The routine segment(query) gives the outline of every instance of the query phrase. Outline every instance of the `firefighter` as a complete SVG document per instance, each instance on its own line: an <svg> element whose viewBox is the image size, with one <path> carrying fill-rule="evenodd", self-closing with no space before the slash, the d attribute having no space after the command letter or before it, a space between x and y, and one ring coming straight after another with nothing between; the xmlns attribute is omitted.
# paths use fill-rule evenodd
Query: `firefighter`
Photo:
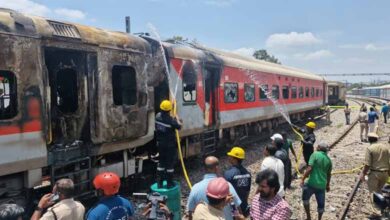
<svg viewBox="0 0 390 220"><path fill-rule="evenodd" d="M245 158L245 150L240 147L233 147L227 154L229 157L229 162L232 166L224 172L224 177L227 181L231 183L236 191L242 202L240 206L244 216L249 216L249 207L247 202L250 191L251 185L251 175L249 171L241 164Z"/></svg>
<svg viewBox="0 0 390 220"><path fill-rule="evenodd" d="M310 156L314 151L314 144L316 140L316 138L314 132L315 127L316 129L316 125L314 122L310 121L309 122L305 124L306 128L304 129L298 127L294 125L292 126L297 129L298 129L299 132L303 134L303 140L301 141L303 146L303 154L306 164L308 164Z"/></svg>
<svg viewBox="0 0 390 220"><path fill-rule="evenodd" d="M177 116L173 117L170 116L170 112L172 109L172 103L168 100L163 100L160 105L161 112L157 113L155 121L155 135L157 143L157 148L159 152L159 163L157 168L158 180L158 187L161 188L163 187L163 181L166 180L167 182L167 188L171 188L174 187L173 176L174 168L174 164L177 160L176 141L176 137L175 130L181 128L182 121Z"/></svg>

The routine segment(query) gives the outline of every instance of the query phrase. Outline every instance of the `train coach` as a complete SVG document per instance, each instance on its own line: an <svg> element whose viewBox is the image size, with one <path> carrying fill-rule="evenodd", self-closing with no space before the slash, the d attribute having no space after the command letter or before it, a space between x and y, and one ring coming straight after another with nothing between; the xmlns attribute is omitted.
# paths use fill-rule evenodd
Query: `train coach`
<svg viewBox="0 0 390 220"><path fill-rule="evenodd" d="M22 203L30 200L43 185L64 177L73 178L79 196L91 194L91 178L100 171L112 171L124 178L142 173L144 158L140 154L153 148L155 114L161 100L175 96L178 113L185 121L181 132L183 149L186 156L212 153L224 138L231 140L251 132L261 132L266 128L271 129L283 121L280 109L294 119L314 112L322 106L326 99L326 82L322 77L300 70L199 46L164 43L161 48L160 42L153 39L76 24L56 21L34 16L29 16L7 9L0 9L0 86L0 172L0 202L12 200ZM278 109L274 107L274 102L279 103Z"/></svg>
<svg viewBox="0 0 390 220"><path fill-rule="evenodd" d="M344 83L336 81L327 81L328 89L328 103L331 105L341 105L345 104L346 96L346 87Z"/></svg>
<svg viewBox="0 0 390 220"><path fill-rule="evenodd" d="M379 98L386 100L390 100L390 86L389 84L387 85L372 87L356 88L352 90L352 95L364 96L368 97Z"/></svg>

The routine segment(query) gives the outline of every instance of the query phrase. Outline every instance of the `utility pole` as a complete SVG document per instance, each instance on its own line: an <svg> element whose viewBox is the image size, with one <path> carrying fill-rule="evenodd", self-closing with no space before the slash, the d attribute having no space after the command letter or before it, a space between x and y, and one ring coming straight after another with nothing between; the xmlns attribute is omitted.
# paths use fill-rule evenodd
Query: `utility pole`
<svg viewBox="0 0 390 220"><path fill-rule="evenodd" d="M130 24L130 16L126 16L125 18L126 26L126 33L130 34L131 33Z"/></svg>

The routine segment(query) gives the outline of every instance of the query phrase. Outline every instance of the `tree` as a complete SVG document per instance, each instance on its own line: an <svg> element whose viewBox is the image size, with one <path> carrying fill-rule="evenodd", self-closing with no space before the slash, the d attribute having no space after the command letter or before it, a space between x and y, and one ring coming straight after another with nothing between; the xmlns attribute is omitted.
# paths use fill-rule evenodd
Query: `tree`
<svg viewBox="0 0 390 220"><path fill-rule="evenodd" d="M281 63L277 58L272 55L268 54L268 52L266 50L262 49L258 50L257 50L253 53L253 57L257 59L262 60L269 62L275 63L277 64L281 64Z"/></svg>
<svg viewBox="0 0 390 220"><path fill-rule="evenodd" d="M188 39L184 39L184 37L176 35L174 35L174 36L165 40L165 42L173 43L182 42L188 41Z"/></svg>

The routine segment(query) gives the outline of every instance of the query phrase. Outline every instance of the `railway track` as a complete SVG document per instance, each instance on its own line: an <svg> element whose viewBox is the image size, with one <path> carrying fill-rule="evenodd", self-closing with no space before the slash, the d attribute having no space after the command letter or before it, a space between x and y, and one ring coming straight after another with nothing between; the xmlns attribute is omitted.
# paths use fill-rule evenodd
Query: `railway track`
<svg viewBox="0 0 390 220"><path fill-rule="evenodd" d="M359 124L355 119L352 124L346 129L330 144L332 150L328 153L332 161L334 166L333 170L339 174L333 174L331 182L331 191L326 196L326 210L323 219L361 219L371 214L373 209L369 205L369 195L367 189L366 184L361 184L359 176L364 159L365 151L366 147L370 144L360 142L360 128L355 124ZM286 195L287 195L286 199L295 211L292 219L305 219L305 214L301 202L301 192L298 181L295 181L293 190L287 191ZM311 203L312 207L311 213L314 214L313 218L316 218L316 203L313 196ZM359 104L360 106L361 101L349 100Z"/></svg>
<svg viewBox="0 0 390 220"><path fill-rule="evenodd" d="M362 218L364 214L371 215L369 214L376 211L371 207L369 199L369 196L371 196L367 191L366 186L361 187L363 184L359 177L354 179L356 179L356 180L352 189L348 196L347 200L345 202L341 212L340 211L339 219L343 220L346 219L357 219ZM360 195L361 196L360 200L365 201L364 203L370 207L365 207L369 210L364 210L361 208L363 207L358 204L354 204L354 213L350 214L350 208L352 205L356 195ZM369 100L365 99L364 102L368 102L375 103L380 105L382 101L377 99L373 100ZM382 133L387 133L388 128L385 124L381 124L382 129L383 129ZM360 177L361 172L360 170L359 175Z"/></svg>

